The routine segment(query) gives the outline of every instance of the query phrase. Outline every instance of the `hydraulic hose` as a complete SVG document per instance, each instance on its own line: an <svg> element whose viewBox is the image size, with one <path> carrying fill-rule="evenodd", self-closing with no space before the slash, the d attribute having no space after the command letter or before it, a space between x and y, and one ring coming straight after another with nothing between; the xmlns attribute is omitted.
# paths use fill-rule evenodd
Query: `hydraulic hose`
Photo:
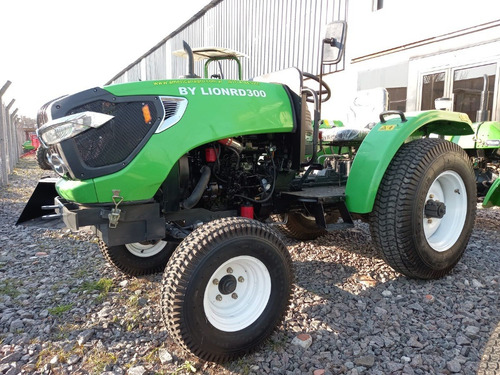
<svg viewBox="0 0 500 375"><path fill-rule="evenodd" d="M201 176L197 184L193 190L190 196L181 203L181 207L186 209L190 209L194 207L200 200L209 182L211 175L211 169L207 166L203 166L201 169Z"/></svg>

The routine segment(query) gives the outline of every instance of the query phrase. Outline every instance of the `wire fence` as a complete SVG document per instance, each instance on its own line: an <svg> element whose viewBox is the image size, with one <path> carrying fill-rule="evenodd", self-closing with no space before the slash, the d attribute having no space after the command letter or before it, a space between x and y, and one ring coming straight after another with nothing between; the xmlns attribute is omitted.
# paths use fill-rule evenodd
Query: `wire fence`
<svg viewBox="0 0 500 375"><path fill-rule="evenodd" d="M16 119L17 109L12 110L13 100L6 105L3 100L3 95L10 85L11 81L7 81L0 89L0 186L6 185L9 181L9 175L13 170L20 157L22 149L21 144L22 137L20 135L19 130L16 126Z"/></svg>

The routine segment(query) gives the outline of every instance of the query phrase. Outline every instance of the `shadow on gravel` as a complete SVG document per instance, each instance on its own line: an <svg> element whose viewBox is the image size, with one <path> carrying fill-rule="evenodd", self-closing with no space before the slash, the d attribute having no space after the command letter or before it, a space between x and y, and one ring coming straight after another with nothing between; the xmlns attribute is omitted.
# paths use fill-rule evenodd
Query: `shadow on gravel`
<svg viewBox="0 0 500 375"><path fill-rule="evenodd" d="M376 374L395 373L458 373L471 374L475 373L486 374L485 370L499 370L498 352L500 311L499 292L500 277L498 271L500 260L499 251L498 216L493 218L480 216L468 247L463 258L450 275L441 279L426 281L409 279L398 274L381 261L372 247L367 233L345 233L340 236L330 235L320 240L313 241L311 247L322 256L321 260L298 260L294 261L297 277L295 298L298 311L292 310L292 321L301 319L308 322L302 329L313 337L313 344L303 355L321 365L333 374L347 373L356 367L360 373ZM353 244L354 240L367 242ZM331 243L330 248L324 243Z"/></svg>

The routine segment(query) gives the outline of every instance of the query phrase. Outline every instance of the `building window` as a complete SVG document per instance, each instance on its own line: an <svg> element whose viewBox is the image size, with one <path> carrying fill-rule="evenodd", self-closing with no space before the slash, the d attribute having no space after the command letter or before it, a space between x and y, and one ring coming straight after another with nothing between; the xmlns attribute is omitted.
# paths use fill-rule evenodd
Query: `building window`
<svg viewBox="0 0 500 375"><path fill-rule="evenodd" d="M453 94L454 110L460 112L467 113L469 117L472 121L478 121L491 120L491 115L493 107L493 100L495 81L496 64L490 64L486 65L468 68L455 70L453 76Z"/></svg>
<svg viewBox="0 0 500 375"><path fill-rule="evenodd" d="M436 72L438 73L427 74L423 76L422 83L422 93L421 110L430 110L435 109L435 99L444 97L445 81L445 72Z"/></svg>
<svg viewBox="0 0 500 375"><path fill-rule="evenodd" d="M389 98L388 109L404 111L406 110L408 78L408 63L404 62L396 65L389 66L379 69L375 69L364 71L358 73L358 90L364 90L382 87L387 90Z"/></svg>

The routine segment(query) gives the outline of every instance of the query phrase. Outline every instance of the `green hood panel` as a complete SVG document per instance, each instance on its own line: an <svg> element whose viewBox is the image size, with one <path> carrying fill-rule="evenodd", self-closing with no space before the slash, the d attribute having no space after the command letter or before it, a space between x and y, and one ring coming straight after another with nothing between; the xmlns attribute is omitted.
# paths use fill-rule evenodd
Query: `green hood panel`
<svg viewBox="0 0 500 375"><path fill-rule="evenodd" d="M257 82L203 79L184 79L182 80L147 81L108 86L103 89L117 96L128 96L147 95L185 97L188 102L185 112L180 121L160 133L154 134L129 165L115 173L93 179L93 185L88 181L69 184L61 183L58 191L63 198L83 203L100 203L111 202L112 190L119 190L125 201L143 200L152 198L168 174L172 166L187 152L201 145L217 140L240 135L293 132L295 127L293 111L289 96L283 85ZM77 195L73 191L77 185L79 190Z"/></svg>
<svg viewBox="0 0 500 375"><path fill-rule="evenodd" d="M79 181L68 180L61 178L56 184L56 189L59 195L60 196L67 200L82 203L92 203L97 202L97 197L95 189L93 180L89 180Z"/></svg>

